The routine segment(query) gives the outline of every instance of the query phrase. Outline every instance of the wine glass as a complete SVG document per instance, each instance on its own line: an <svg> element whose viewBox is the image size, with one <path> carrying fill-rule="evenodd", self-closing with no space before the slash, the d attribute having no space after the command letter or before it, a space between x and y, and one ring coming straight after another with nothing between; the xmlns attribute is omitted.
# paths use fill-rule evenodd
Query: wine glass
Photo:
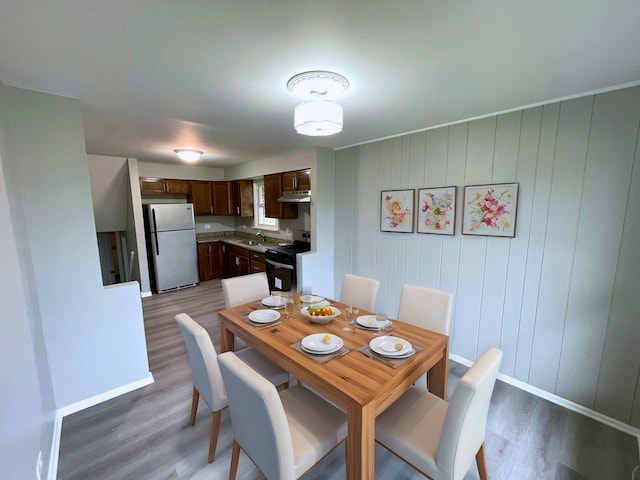
<svg viewBox="0 0 640 480"><path fill-rule="evenodd" d="M284 305L284 307L286 319L293 319L294 317L293 312L294 306L294 302L293 297L292 299L290 295L282 295L281 298Z"/></svg>
<svg viewBox="0 0 640 480"><path fill-rule="evenodd" d="M375 336L380 336L383 332L384 334L385 329L388 319L387 314L384 312L377 312L375 316L376 320L377 328L375 332Z"/></svg>
<svg viewBox="0 0 640 480"><path fill-rule="evenodd" d="M349 324L353 326L355 325L355 320L356 320L358 316L360 311L358 307L353 305L350 306L351 312L350 322Z"/></svg>
<svg viewBox="0 0 640 480"><path fill-rule="evenodd" d="M351 327L352 324L353 326L353 319L352 314L353 316L352 307L348 306L344 308L344 314L345 318L346 326L342 328L342 330L347 331L354 331Z"/></svg>

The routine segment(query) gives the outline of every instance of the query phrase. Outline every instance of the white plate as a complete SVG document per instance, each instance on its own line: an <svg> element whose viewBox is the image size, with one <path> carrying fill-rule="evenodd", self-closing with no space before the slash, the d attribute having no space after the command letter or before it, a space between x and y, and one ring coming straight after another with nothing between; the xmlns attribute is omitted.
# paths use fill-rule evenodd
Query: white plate
<svg viewBox="0 0 640 480"><path fill-rule="evenodd" d="M375 329L384 328L390 325L391 321L387 319L385 322L378 322L375 315L364 315L359 317L355 320L358 324L367 328Z"/></svg>
<svg viewBox="0 0 640 480"><path fill-rule="evenodd" d="M275 310L267 309L261 310L255 310L249 313L248 317L252 322L259 323L271 323L277 321L281 316L279 312Z"/></svg>
<svg viewBox="0 0 640 480"><path fill-rule="evenodd" d="M389 336L382 336L374 338L370 341L369 346L374 352L387 357L401 357L406 355L413 351L411 343L399 337ZM400 345L403 347L399 350L396 350L396 345Z"/></svg>
<svg viewBox="0 0 640 480"><path fill-rule="evenodd" d="M278 301L277 299L271 296L262 299L262 304L269 307L281 308L284 307L284 302L283 304L281 297Z"/></svg>
<svg viewBox="0 0 640 480"><path fill-rule="evenodd" d="M325 300L324 297L322 297L314 295L302 295L300 298L301 302L306 303L316 303Z"/></svg>
<svg viewBox="0 0 640 480"><path fill-rule="evenodd" d="M343 347L343 340L339 337L335 335L326 333L318 333L309 335L303 338L301 342L301 347L306 351L310 353L321 354L326 354L335 352ZM324 340L325 335L330 337L330 342L325 344Z"/></svg>

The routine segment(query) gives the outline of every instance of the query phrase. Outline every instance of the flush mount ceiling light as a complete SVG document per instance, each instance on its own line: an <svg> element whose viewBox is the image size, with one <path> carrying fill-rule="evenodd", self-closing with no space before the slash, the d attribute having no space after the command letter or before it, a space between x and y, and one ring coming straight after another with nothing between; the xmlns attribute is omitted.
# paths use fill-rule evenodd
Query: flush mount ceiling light
<svg viewBox="0 0 640 480"><path fill-rule="evenodd" d="M174 151L181 160L188 162L194 162L198 160L203 153L202 151L191 149L176 149Z"/></svg>
<svg viewBox="0 0 640 480"><path fill-rule="evenodd" d="M307 101L296 106L294 113L294 127L299 134L311 136L327 136L341 132L343 124L343 107L334 101L345 93L349 86L348 80L343 76L336 73L325 71L309 71L293 76L287 83L288 90L294 95Z"/></svg>

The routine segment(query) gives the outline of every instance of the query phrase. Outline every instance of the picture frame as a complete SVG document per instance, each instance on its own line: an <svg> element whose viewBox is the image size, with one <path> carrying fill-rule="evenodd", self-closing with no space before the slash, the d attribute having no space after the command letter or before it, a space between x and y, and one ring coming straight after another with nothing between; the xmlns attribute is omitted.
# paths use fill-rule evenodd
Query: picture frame
<svg viewBox="0 0 640 480"><path fill-rule="evenodd" d="M450 186L448 187L424 188L418 189L417 209L417 232L428 234L451 235L455 235L455 218L457 186Z"/></svg>
<svg viewBox="0 0 640 480"><path fill-rule="evenodd" d="M464 187L463 216L462 235L474 235L515 238L518 191L519 183L503 183L499 184L473 185Z"/></svg>
<svg viewBox="0 0 640 480"><path fill-rule="evenodd" d="M406 189L402 190L381 190L380 218L380 227L381 231L386 232L413 233L414 215L414 201L415 193L414 189Z"/></svg>

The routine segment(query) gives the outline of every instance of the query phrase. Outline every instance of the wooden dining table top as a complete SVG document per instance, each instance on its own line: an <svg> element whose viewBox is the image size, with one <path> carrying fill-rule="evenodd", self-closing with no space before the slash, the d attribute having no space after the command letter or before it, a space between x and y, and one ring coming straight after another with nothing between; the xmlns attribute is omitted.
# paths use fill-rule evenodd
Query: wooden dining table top
<svg viewBox="0 0 640 480"><path fill-rule="evenodd" d="M352 331L345 331L346 321L343 313L327 324L313 323L295 307L293 312L294 318L286 320L284 310L280 310L282 322L276 325L256 326L247 323L247 312L262 308L259 300L219 312L222 352L234 349L234 335L241 339L302 382L323 395L347 412L349 420L349 435L347 441L347 479L373 479L375 428L375 417L381 413L417 381L425 372L429 372L429 390L442 398L446 397L449 337L404 322L392 321L392 330L383 334L403 338L421 350L395 367L358 351L376 337L375 332L352 327ZM345 355L322 364L291 346L309 334L324 333L337 335L351 351ZM344 312L345 305L332 301L331 305ZM360 315L372 314L362 310ZM295 302L299 306L299 294Z"/></svg>

